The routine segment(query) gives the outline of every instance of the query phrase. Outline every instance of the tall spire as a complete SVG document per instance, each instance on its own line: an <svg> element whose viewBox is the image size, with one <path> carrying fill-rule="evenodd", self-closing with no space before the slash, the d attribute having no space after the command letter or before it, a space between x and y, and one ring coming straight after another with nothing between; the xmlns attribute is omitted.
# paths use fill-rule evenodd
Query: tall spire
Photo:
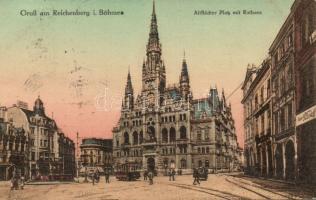
<svg viewBox="0 0 316 200"><path fill-rule="evenodd" d="M129 69L128 72L127 81L125 89L125 94L128 94L133 95L133 89L131 80L130 71Z"/></svg>
<svg viewBox="0 0 316 200"><path fill-rule="evenodd" d="M155 52L161 54L161 49L160 45L159 40L158 28L156 15L155 8L155 1L153 1L153 5L152 16L150 28L149 38L147 48L147 54Z"/></svg>
<svg viewBox="0 0 316 200"><path fill-rule="evenodd" d="M184 55L182 63L182 68L180 78L180 84L184 82L189 83L189 78L187 65L185 57L185 53L184 51Z"/></svg>
<svg viewBox="0 0 316 200"><path fill-rule="evenodd" d="M188 69L185 57L185 52L183 56L182 66L182 70L181 71L179 83L180 83L180 88L182 95L185 99L186 100L188 100L188 96L190 93L190 87L189 78Z"/></svg>

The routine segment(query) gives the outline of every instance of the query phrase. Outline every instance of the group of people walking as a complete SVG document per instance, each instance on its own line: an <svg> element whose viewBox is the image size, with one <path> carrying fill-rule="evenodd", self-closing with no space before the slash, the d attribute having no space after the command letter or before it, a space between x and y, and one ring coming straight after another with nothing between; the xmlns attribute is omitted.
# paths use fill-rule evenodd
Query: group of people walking
<svg viewBox="0 0 316 200"><path fill-rule="evenodd" d="M97 184L100 180L100 175L97 169L96 171L91 174L92 183L94 186L96 182ZM110 183L110 172L107 170L104 171L105 179L105 183Z"/></svg>

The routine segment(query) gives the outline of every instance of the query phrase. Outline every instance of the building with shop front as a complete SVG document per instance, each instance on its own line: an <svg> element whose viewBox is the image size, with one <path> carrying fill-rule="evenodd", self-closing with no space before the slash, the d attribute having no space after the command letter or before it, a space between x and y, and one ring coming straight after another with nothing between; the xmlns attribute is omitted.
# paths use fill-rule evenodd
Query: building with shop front
<svg viewBox="0 0 316 200"><path fill-rule="evenodd" d="M113 129L113 154L114 164L117 165L130 161L137 162L142 169L153 170L160 172L164 172L169 168L182 169L183 172L191 172L192 168L197 167L204 167L214 170L233 170L239 168L237 148L238 147L233 117L232 119L231 106L226 101L224 91L220 96L216 87L211 87L208 95L204 98L194 99L190 87L190 81L187 62L185 57L182 62L182 68L178 83L173 85L166 86L166 67L162 59L161 45L159 39L155 5L153 7L150 30L145 59L142 66L142 87L141 92L137 97L134 93L130 72L128 72L127 81L121 111L121 115L118 123Z"/></svg>
<svg viewBox="0 0 316 200"><path fill-rule="evenodd" d="M294 17L295 53L295 66L297 75L296 78L296 122L296 127L298 146L298 162L298 175L299 181L302 181L316 184L316 135L315 137L316 131L316 11L316 2L311 0L301 0L295 2L293 6Z"/></svg>
<svg viewBox="0 0 316 200"><path fill-rule="evenodd" d="M27 151L24 161L25 168L24 175L28 178L34 179L42 177L47 178L52 178L73 177L75 170L75 146L72 140L65 136L59 128L54 120L46 115L44 105L41 99L38 97L34 104L33 110L29 110L26 105L14 105L6 109L5 120L7 122L17 129L23 130L27 141L25 149Z"/></svg>
<svg viewBox="0 0 316 200"><path fill-rule="evenodd" d="M270 135L264 137L267 141L271 140L272 144L272 165L268 165L267 174L262 173L263 151L260 147L262 140L260 134L260 118L258 126L256 117L260 117L261 109L252 108L251 104L252 98L256 103L256 89L255 85L259 82L264 80L265 76L259 76L263 67L259 69L248 69L247 71L243 89L244 93L244 98L242 102L244 106L245 146L245 152L246 166L260 175L271 175L271 166L274 177L293 181L314 182L316 171L316 164L315 160L316 152L314 142L316 141L314 135L315 130L316 96L315 88L316 80L315 60L316 56L315 44L316 38L316 2L312 0L295 0L291 8L291 12L280 29L269 50L269 56L271 60L271 67L270 74L271 84L270 112L267 108L266 113L271 112L270 116L272 124L271 128ZM252 80L260 79L256 82ZM260 112L257 115L256 110ZM270 156L269 152L266 156ZM266 160L270 163L270 159Z"/></svg>
<svg viewBox="0 0 316 200"><path fill-rule="evenodd" d="M112 139L90 138L83 138L80 147L80 157L81 167L94 167L98 168L98 170L102 172L104 168L112 168L113 164L112 148L113 144L112 143Z"/></svg>

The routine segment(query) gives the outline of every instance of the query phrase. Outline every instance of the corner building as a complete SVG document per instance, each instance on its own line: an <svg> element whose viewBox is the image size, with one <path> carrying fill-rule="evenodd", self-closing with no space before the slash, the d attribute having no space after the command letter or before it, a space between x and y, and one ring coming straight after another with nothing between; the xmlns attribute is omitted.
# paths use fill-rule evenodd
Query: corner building
<svg viewBox="0 0 316 200"><path fill-rule="evenodd" d="M165 172L170 167L183 170L183 172L191 172L192 167L198 167L203 166L211 170L224 170L229 171L239 167L237 147L238 147L234 124L231 111L231 106L226 103L224 92L219 96L217 88L212 87L209 93L205 98L199 99L194 99L190 87L190 82L187 62L183 58L181 73L179 79L179 83L167 87L165 65L162 59L162 54L158 31L157 20L155 10L155 4L153 4L152 19L151 18L150 30L145 59L142 66L142 86L141 93L135 97L134 94L130 72L128 72L127 80L124 97L122 103L121 115L118 124L113 129L113 151L114 167L119 164L131 161L139 163L141 169L156 170L160 173Z"/></svg>

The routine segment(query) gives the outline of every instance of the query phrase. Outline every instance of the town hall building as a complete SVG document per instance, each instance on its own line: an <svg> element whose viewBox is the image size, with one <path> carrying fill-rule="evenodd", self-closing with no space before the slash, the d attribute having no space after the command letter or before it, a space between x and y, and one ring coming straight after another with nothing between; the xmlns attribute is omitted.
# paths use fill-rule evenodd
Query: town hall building
<svg viewBox="0 0 316 200"><path fill-rule="evenodd" d="M127 162L136 162L144 170L155 170L161 173L165 172L169 168L182 169L183 172L189 172L196 167L205 167L210 170L219 171L229 171L238 169L240 165L238 156L241 150L238 146L234 123L231 110L231 105L226 102L224 90L220 96L216 87L211 87L208 95L204 98L198 99L194 99L190 86L190 81L187 62L185 57L182 62L182 68L178 83L171 86L166 86L166 67L162 58L162 51L159 39L157 20L155 10L155 4L153 4L153 9L148 42L146 50L146 58L143 63L142 68L142 88L139 95L134 94L130 72L128 72L124 96L122 103L121 115L117 124L113 129L113 151L114 167Z"/></svg>

